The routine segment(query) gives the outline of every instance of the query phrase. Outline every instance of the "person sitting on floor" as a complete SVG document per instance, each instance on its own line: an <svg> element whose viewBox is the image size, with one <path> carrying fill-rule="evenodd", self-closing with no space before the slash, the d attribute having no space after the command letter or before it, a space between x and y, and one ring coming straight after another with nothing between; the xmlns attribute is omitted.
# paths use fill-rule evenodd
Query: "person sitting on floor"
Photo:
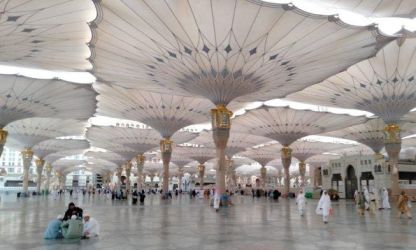
<svg viewBox="0 0 416 250"><path fill-rule="evenodd" d="M63 217L62 215L58 215L56 219L54 219L48 223L47 227L44 233L44 239L59 239L63 237L61 231L61 226Z"/></svg>
<svg viewBox="0 0 416 250"><path fill-rule="evenodd" d="M65 239L79 239L82 237L83 233L83 224L81 219L77 219L77 217L76 215L72 215L71 219L64 222L63 222L61 226L62 230L62 234Z"/></svg>
<svg viewBox="0 0 416 250"><path fill-rule="evenodd" d="M65 221L68 220L73 216L71 215L75 215L80 219L82 219L82 215L83 211L81 208L74 206L76 205L72 202L70 202L68 206L67 212L66 210L63 220Z"/></svg>
<svg viewBox="0 0 416 250"><path fill-rule="evenodd" d="M97 237L99 234L100 229L99 224L95 218L90 217L90 215L86 214L84 217L84 221L83 236L84 238Z"/></svg>

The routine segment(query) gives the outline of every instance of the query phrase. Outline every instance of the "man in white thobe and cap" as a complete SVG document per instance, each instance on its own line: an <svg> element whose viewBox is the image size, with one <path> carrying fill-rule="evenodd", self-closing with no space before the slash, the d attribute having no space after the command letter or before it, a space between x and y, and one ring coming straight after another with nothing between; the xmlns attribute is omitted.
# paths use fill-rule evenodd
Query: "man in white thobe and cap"
<svg viewBox="0 0 416 250"><path fill-rule="evenodd" d="M296 201L298 208L299 213L302 217L304 214L306 205L306 201L305 194L304 196L303 190L300 190L297 196Z"/></svg>
<svg viewBox="0 0 416 250"><path fill-rule="evenodd" d="M390 209L391 207L390 208L389 198L389 194L386 188L383 188L382 193L382 197L381 208L384 209Z"/></svg>
<svg viewBox="0 0 416 250"><path fill-rule="evenodd" d="M330 213L331 207L331 202L330 197L327 191L325 190L322 195L319 201L316 211L317 214L323 216L323 220L325 224L327 224Z"/></svg>
<svg viewBox="0 0 416 250"><path fill-rule="evenodd" d="M99 235L99 233L100 229L99 224L96 219L92 218L89 214L85 214L87 215L84 215L84 226L83 237L86 238L95 237Z"/></svg>

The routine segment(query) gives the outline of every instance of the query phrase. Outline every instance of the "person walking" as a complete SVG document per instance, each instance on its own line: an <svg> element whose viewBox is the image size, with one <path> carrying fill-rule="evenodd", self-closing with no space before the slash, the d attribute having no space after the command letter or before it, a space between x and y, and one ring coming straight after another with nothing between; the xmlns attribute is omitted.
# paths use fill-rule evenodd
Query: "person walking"
<svg viewBox="0 0 416 250"><path fill-rule="evenodd" d="M300 190L297 196L296 201L298 208L299 214L302 216L304 216L304 214L306 206L306 200L305 196L303 192L303 190Z"/></svg>
<svg viewBox="0 0 416 250"><path fill-rule="evenodd" d="M389 201L389 196L388 192L386 188L383 188L382 191L381 205L381 209L391 209Z"/></svg>
<svg viewBox="0 0 416 250"><path fill-rule="evenodd" d="M402 214L406 214L406 216L410 219L412 219L412 216L410 210L409 203L409 199L405 192L406 191L402 191L400 196L399 197L397 205L399 211L398 213L398 217L400 218Z"/></svg>
<svg viewBox="0 0 416 250"><path fill-rule="evenodd" d="M323 221L326 225L328 223L328 219L331 213L331 209L332 210L330 197L327 190L324 190L322 195L319 201L316 211L317 214L323 216Z"/></svg>

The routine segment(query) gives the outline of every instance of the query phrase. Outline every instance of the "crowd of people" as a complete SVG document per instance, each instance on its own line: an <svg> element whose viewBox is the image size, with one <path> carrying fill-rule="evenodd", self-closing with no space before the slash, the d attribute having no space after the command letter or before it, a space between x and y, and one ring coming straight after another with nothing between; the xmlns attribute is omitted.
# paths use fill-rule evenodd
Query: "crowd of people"
<svg viewBox="0 0 416 250"><path fill-rule="evenodd" d="M64 216L58 215L56 219L51 220L48 224L46 229L44 233L44 238L49 240L56 239L87 239L92 237L96 237L99 235L100 229L98 221L94 218L87 214L83 214L83 209L77 207L73 202L69 203L69 204Z"/></svg>
<svg viewBox="0 0 416 250"><path fill-rule="evenodd" d="M386 188L381 189L381 197L379 197L374 188L369 191L365 186L362 191L356 191L354 195L355 201L357 208L358 213L363 216L367 210L370 215L374 215L377 210L391 209L388 192ZM401 217L402 214L406 214L407 218L412 218L410 210L412 206L411 202L405 191L402 191L398 199L397 205L398 211L398 217Z"/></svg>
<svg viewBox="0 0 416 250"><path fill-rule="evenodd" d="M49 223L44 234L44 239L83 239L99 236L99 225L96 219L87 214L83 215L83 211L72 202L68 204L68 208L64 215L60 215ZM367 210L370 215L375 215L377 210L390 209L389 194L386 188L381 189L380 195L373 189L369 190L365 187L360 191L356 191L354 195L356 208L360 215L364 215ZM238 192L233 193L226 190L225 195L217 196L214 188L207 189L194 189L189 192L190 199L198 198L211 200L211 204L217 212L220 206L232 206L231 196ZM322 216L323 223L327 224L330 217L333 213L330 194L327 190L322 190L318 204L315 211L317 215ZM411 202L406 193L402 191L397 203L398 215L400 218L403 214L408 218L412 218L411 211ZM278 189L265 191L252 189L252 197L266 197L278 200L281 195ZM307 201L304 191L300 190L295 199L299 215L303 217L305 213ZM139 201L142 206L145 200L146 194L145 190L138 190L137 186L134 186L131 196L132 204L136 205ZM158 190L149 189L147 194L159 194ZM176 197L183 192L177 189L173 191ZM105 190L97 192L107 195L109 193Z"/></svg>

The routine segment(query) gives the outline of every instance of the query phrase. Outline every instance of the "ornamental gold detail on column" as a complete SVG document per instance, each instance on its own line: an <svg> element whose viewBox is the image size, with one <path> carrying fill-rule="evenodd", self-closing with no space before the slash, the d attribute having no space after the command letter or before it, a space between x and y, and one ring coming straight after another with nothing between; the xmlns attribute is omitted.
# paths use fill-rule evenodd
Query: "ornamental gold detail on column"
<svg viewBox="0 0 416 250"><path fill-rule="evenodd" d="M385 139L384 139L386 144L393 143L400 143L401 141L400 133L401 129L400 129L399 125L395 124L396 123L393 123L386 125L384 129L385 135Z"/></svg>
<svg viewBox="0 0 416 250"><path fill-rule="evenodd" d="M136 156L136 160L138 165L143 165L145 162L145 156L142 154L140 154Z"/></svg>
<svg viewBox="0 0 416 250"><path fill-rule="evenodd" d="M5 145L8 133L8 132L2 129L0 129L0 145Z"/></svg>
<svg viewBox="0 0 416 250"><path fill-rule="evenodd" d="M304 162L299 162L299 172L301 175L305 175L306 169L306 163Z"/></svg>
<svg viewBox="0 0 416 250"><path fill-rule="evenodd" d="M161 140L160 143L160 147L161 153L170 153L172 152L172 148L173 142L171 140L164 138L166 139Z"/></svg>
<svg viewBox="0 0 416 250"><path fill-rule="evenodd" d="M24 159L31 159L33 156L33 151L29 148L25 148L22 152L21 150L21 154Z"/></svg>
<svg viewBox="0 0 416 250"><path fill-rule="evenodd" d="M261 167L260 170L261 177L262 176L266 176L267 174L267 169L265 167Z"/></svg>
<svg viewBox="0 0 416 250"><path fill-rule="evenodd" d="M283 146L285 147L282 147L281 151L281 155L282 159L287 159L292 157L292 149L287 146Z"/></svg>
<svg viewBox="0 0 416 250"><path fill-rule="evenodd" d="M221 104L217 104L216 109L211 109L212 124L212 128L215 129L230 129L231 125L231 117L233 113L229 110L227 109L225 105Z"/></svg>
<svg viewBox="0 0 416 250"><path fill-rule="evenodd" d="M201 173L205 171L205 165L204 164L200 164L199 166L198 164L198 171Z"/></svg>
<svg viewBox="0 0 416 250"><path fill-rule="evenodd" d="M46 162L42 159L36 159L35 162L36 167L39 168L43 167L45 163Z"/></svg>

